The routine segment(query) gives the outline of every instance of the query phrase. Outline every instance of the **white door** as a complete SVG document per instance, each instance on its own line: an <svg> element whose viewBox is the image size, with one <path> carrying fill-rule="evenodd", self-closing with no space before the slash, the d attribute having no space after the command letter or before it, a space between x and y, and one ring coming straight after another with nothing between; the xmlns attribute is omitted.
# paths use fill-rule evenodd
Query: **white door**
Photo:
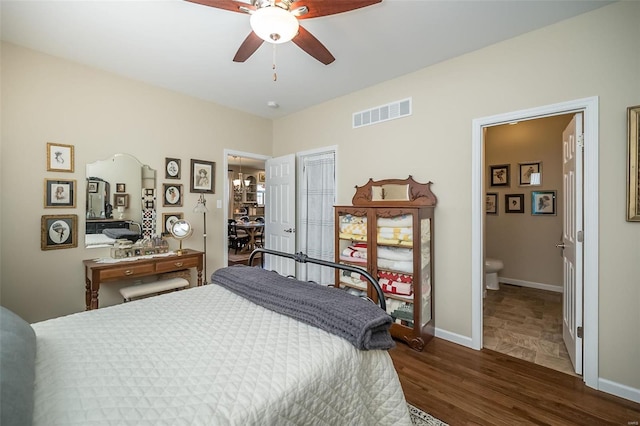
<svg viewBox="0 0 640 426"><path fill-rule="evenodd" d="M582 114L576 114L563 132L563 206L562 210L563 220L563 231L562 240L557 246L562 250L563 262L563 338L576 373L582 375L583 363L583 344L582 337L583 315L582 255L583 245L582 176L583 144L583 133Z"/></svg>
<svg viewBox="0 0 640 426"><path fill-rule="evenodd" d="M296 204L295 193L295 154L268 159L265 166L266 179L265 198L265 248L290 253L295 253L295 225L296 221L295 208ZM295 276L295 260L265 254L265 269L274 270L285 276Z"/></svg>

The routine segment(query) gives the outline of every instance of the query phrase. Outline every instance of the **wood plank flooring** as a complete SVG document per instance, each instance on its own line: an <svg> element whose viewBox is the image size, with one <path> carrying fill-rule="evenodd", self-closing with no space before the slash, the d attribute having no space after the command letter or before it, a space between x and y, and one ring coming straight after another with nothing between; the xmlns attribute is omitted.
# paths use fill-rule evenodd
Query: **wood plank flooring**
<svg viewBox="0 0 640 426"><path fill-rule="evenodd" d="M638 425L640 421L640 404L588 388L579 377L573 376L487 349L476 351L435 337L422 352L413 351L405 344L399 343L390 352L408 402L451 425L582 425Z"/></svg>

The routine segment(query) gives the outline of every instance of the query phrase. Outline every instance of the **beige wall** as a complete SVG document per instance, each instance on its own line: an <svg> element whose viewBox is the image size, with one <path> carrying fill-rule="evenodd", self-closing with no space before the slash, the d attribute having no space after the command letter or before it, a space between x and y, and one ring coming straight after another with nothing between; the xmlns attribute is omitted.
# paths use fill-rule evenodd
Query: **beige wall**
<svg viewBox="0 0 640 426"><path fill-rule="evenodd" d="M606 379L640 390L640 310L640 261L640 225L625 221L626 107L640 104L640 2L619 2L592 12L337 99L276 121L274 127L274 156L331 145L338 145L338 204L350 203L354 186L364 184L368 178L403 178L410 174L420 181L434 181L432 188L438 199L435 217L435 299L436 325L440 329L463 336L471 336L471 127L472 119L594 96L599 96L600 168L599 233L599 375ZM413 98L413 116L353 130L350 123L352 113L408 97Z"/></svg>
<svg viewBox="0 0 640 426"><path fill-rule="evenodd" d="M223 210L216 208L216 201L223 198L223 150L227 148L267 155L271 152L272 125L270 121L65 61L12 45L2 43L2 260L2 304L32 322L85 310L83 259L108 256L107 249L85 249L83 244L85 219L85 164L118 153L129 153L157 170L157 187L168 181L164 179L164 157L181 158L183 167L181 183L186 190L183 208L158 207L158 231L163 212L182 211L194 227L194 235L184 242L185 247L202 249L202 216L192 212L199 194L189 194L189 166L191 158L216 162L215 194L206 196L209 213L207 217L208 273L221 266L226 228ZM40 251L40 217L51 214L78 214L79 248ZM76 179L78 184L77 209L43 209L43 191L44 178ZM46 142L69 144L75 147L75 173L46 172ZM100 294L101 307L120 302L119 286L109 285L102 288Z"/></svg>
<svg viewBox="0 0 640 426"><path fill-rule="evenodd" d="M471 336L471 123L474 118L593 96L600 98L600 224L599 375L607 380L640 390L640 310L640 261L640 225L624 221L626 136L625 107L640 104L640 2L619 2L591 13L528 34L294 114L273 123L273 151L271 122L8 45L2 44L2 266L2 304L35 321L84 309L82 259L105 255L82 248L40 252L40 216L51 212L42 208L43 178L61 176L84 180L83 164L123 150L161 170L165 156L211 160L222 165L222 147L263 154L281 155L332 145L338 145L338 204L350 203L354 186L364 184L367 179L414 176L418 181L432 180L438 200L435 222L435 303L437 328L464 336ZM355 130L351 128L351 113L407 97L413 97L413 116ZM222 170L216 168L216 194L208 198L212 212L209 218L209 271L219 266L224 228L222 211L212 207L221 196ZM76 146L76 172L70 175L45 172L45 144L49 141L72 144ZM189 193L183 210L189 220L197 196ZM104 290L102 301L118 302L116 289ZM200 247L197 231L187 245Z"/></svg>
<svg viewBox="0 0 640 426"><path fill-rule="evenodd" d="M563 115L521 122L515 125L507 124L488 128L485 134L485 167L487 175L487 183L486 192L498 193L498 213L485 215L485 256L502 260L504 264L503 270L499 272L500 277L508 282L534 286L540 285L557 287L562 292L562 260L559 249L553 246L561 240L562 226L561 210L563 197L562 178L562 133L573 115ZM556 191L556 215L532 215L531 196L532 191ZM519 186L519 162L541 162L542 181L540 186ZM489 166L510 164L510 184L506 186L490 186ZM524 194L524 213L505 213L505 194Z"/></svg>

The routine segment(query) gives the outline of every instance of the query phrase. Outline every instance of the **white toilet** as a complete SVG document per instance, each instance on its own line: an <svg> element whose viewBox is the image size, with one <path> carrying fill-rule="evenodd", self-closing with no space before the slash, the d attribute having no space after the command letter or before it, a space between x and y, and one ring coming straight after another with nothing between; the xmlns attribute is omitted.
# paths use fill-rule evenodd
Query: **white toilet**
<svg viewBox="0 0 640 426"><path fill-rule="evenodd" d="M502 261L498 259L489 258L485 258L485 289L495 290L499 290L498 272L503 269L504 265Z"/></svg>

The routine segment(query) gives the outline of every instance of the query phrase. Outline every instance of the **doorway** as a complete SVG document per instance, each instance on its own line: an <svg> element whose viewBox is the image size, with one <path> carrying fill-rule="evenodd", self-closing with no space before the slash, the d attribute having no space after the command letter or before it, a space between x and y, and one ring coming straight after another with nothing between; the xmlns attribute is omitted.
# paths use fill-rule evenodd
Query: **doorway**
<svg viewBox="0 0 640 426"><path fill-rule="evenodd" d="M588 386L598 389L598 145L598 97L588 98L476 119L472 123L472 269L472 348L479 350L483 347L482 337L483 325L484 256L485 234L484 222L486 174L484 167L484 135L487 127L517 121L528 120L561 114L582 112L584 119L584 137L581 141L584 152L584 171L582 184L584 189L584 227L583 258L584 262L582 288L584 289L582 304L584 308L582 348L584 354L583 363L583 379Z"/></svg>
<svg viewBox="0 0 640 426"><path fill-rule="evenodd" d="M223 265L246 264L249 258L250 252L245 252L244 247L231 248L229 242L229 221L245 217L250 220L254 220L260 217L264 217L265 200L264 193L265 162L270 157L257 154L224 149L224 167L225 173L223 199L222 207L224 212L224 234L227 238L223 239L224 248Z"/></svg>
<svg viewBox="0 0 640 426"><path fill-rule="evenodd" d="M562 249L556 246L563 231L563 201L565 197L562 172L563 132L575 114L561 114L547 117L485 127L484 146L484 169L488 174L486 193L490 203L484 218L485 238L485 259L492 259L493 268L500 264L499 283L488 279L483 304L483 347L559 371L574 375L574 369L563 339L563 268ZM507 203L514 200L519 204Z"/></svg>

